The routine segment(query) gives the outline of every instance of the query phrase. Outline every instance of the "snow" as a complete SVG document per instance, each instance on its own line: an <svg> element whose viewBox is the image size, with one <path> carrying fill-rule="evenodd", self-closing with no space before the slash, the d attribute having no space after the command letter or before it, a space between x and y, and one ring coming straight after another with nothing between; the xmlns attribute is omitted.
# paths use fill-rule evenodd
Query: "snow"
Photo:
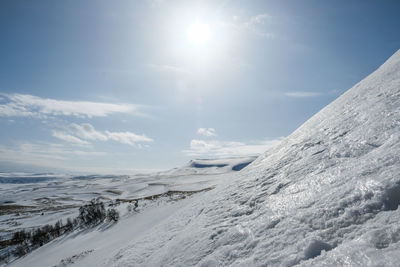
<svg viewBox="0 0 400 267"><path fill-rule="evenodd" d="M29 266L54 266L76 255L80 255L82 252L91 251L82 257L76 257L75 261L83 266L101 266L101 263L106 260L110 253L115 253L124 248L127 243L132 242L138 239L149 229L155 226L163 219L173 216L174 212L188 204L188 199L173 203L163 203L162 207L156 205L132 216L127 216L115 225L104 225L91 230L87 230L82 232L76 232L69 236L58 239L45 245L39 249L31 253L26 257L15 263L15 266L25 266L29 263ZM90 261L86 263L86 258Z"/></svg>
<svg viewBox="0 0 400 267"><path fill-rule="evenodd" d="M158 173L159 176L166 176L175 177L184 175L205 174L214 174L225 173L231 171L239 171L254 161L258 157L252 156L247 157L234 157L230 158L208 159L198 159L192 160L185 166L180 168L176 168L171 170Z"/></svg>
<svg viewBox="0 0 400 267"><path fill-rule="evenodd" d="M270 149L240 172L227 172L223 174L195 174L185 171L183 177L172 173L159 174L150 179L181 183L187 179L197 186L203 182L208 186L213 184L215 189L197 194L183 200L174 202L163 201L153 202L139 213L125 215L123 219L115 225L104 230L99 229L62 238L46 245L15 262L10 266L47 266L59 264L62 260L93 250L72 262L72 266L312 266L397 266L400 259L400 212L398 208L400 201L400 49L380 68L345 93L310 119L278 145Z"/></svg>

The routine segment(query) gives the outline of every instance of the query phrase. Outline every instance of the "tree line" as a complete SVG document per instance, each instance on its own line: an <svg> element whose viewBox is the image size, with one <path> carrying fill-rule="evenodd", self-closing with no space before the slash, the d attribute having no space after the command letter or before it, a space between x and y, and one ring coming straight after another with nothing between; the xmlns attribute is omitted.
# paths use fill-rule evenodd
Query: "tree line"
<svg viewBox="0 0 400 267"><path fill-rule="evenodd" d="M7 261L11 256L20 257L37 248L64 234L71 232L76 229L81 228L85 228L97 226L105 221L116 222L119 220L119 213L116 209L110 208L106 210L104 203L97 199L92 199L88 204L84 205L79 208L79 214L75 219L68 218L64 224L61 219L52 225L48 224L31 231L21 230L14 233L12 239L0 241L2 246L0 247L5 248L9 246L15 246L14 250L10 250L3 255L0 256L0 261Z"/></svg>

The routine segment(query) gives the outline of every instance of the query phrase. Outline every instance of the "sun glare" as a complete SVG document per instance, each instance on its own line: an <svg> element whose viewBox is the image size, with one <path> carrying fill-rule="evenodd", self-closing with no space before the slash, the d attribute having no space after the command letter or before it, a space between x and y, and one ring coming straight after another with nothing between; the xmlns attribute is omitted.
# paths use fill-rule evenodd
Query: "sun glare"
<svg viewBox="0 0 400 267"><path fill-rule="evenodd" d="M197 22L189 26L187 33L189 41L195 44L203 44L207 42L209 40L210 36L210 30L209 25L206 24L201 22Z"/></svg>

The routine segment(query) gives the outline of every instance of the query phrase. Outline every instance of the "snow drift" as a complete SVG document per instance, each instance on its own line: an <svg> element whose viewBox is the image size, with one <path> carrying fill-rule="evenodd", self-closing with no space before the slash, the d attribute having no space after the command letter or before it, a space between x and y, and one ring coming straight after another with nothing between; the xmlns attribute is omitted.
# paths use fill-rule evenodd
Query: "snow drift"
<svg viewBox="0 0 400 267"><path fill-rule="evenodd" d="M270 149L248 166L212 190L198 195L182 204L172 213L148 227L121 247L108 250L108 255L94 252L75 264L82 266L218 266L224 265L239 266L281 266L304 265L322 266L341 265L376 265L395 266L400 260L400 212L398 208L400 201L400 49L382 66L318 113L278 145ZM29 264L29 256L23 260ZM35 256L41 255L39 249Z"/></svg>
<svg viewBox="0 0 400 267"><path fill-rule="evenodd" d="M191 160L185 167L175 168L170 170L157 173L158 176L163 177L167 176L174 177L186 175L209 175L220 174L229 172L234 171L239 171L247 166L257 158L256 156L250 156L246 157L223 158L213 159L197 159Z"/></svg>

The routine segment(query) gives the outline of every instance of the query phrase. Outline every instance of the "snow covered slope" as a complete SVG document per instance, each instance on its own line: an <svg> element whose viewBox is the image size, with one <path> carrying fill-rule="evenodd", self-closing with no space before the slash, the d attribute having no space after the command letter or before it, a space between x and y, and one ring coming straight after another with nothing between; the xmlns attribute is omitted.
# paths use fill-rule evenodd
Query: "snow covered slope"
<svg viewBox="0 0 400 267"><path fill-rule="evenodd" d="M80 248L82 252L93 250L90 254L75 262L76 266L200 266L290 266L294 265L319 266L343 265L354 266L397 266L400 261L400 212L398 208L400 201L400 50L380 68L348 91L313 117L278 145L270 149L246 168L227 179L213 190L198 195L169 207L168 215L155 217L156 221L141 229L140 234L133 233L131 239L124 238L123 242L106 250L98 245L99 241L85 243L85 247ZM52 253L73 246L75 240L69 239L39 249L17 262L15 266L40 265L40 258L51 257ZM125 231L126 235L141 221L138 215L136 225L134 219L130 218L131 228L123 227L124 221L116 225L113 231Z"/></svg>

